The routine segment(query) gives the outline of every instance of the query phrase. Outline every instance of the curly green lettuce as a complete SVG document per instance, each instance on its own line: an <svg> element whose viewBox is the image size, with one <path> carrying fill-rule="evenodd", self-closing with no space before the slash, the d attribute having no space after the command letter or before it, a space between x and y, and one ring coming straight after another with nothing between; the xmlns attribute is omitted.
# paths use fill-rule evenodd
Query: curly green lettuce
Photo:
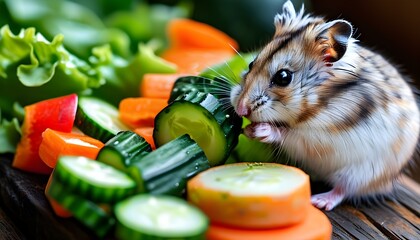
<svg viewBox="0 0 420 240"><path fill-rule="evenodd" d="M106 27L101 18L93 11L87 7L89 0L83 5L73 1L61 0L4 0L6 11L12 20L11 24L15 24L21 28L34 27L46 37L50 39L59 34L65 35L64 46L73 54L85 60L87 60L90 55L92 48L104 44L110 44L113 51L122 56L129 56L130 40L126 33L118 29ZM11 29L16 30L16 28Z"/></svg>
<svg viewBox="0 0 420 240"><path fill-rule="evenodd" d="M10 121L9 121L5 119L1 120L0 125L0 153L13 153L15 152L16 146L20 139L21 135L19 122L18 122L17 118L15 118Z"/></svg>
<svg viewBox="0 0 420 240"><path fill-rule="evenodd" d="M106 83L100 71L94 68L88 63L79 59L67 51L62 45L63 39L63 35L58 35L50 42L45 39L41 34L35 32L35 28L29 28L21 30L19 34L14 35L6 24L0 30L0 108L2 115L6 118L13 117L13 104L16 102L23 106L45 99L65 95L71 93L80 93L88 89L99 87Z"/></svg>

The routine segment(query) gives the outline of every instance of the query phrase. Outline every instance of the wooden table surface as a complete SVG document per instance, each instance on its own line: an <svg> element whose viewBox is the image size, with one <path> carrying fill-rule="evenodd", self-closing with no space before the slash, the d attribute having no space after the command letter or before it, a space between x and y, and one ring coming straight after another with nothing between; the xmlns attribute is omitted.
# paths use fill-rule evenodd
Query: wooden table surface
<svg viewBox="0 0 420 240"><path fill-rule="evenodd" d="M10 156L0 156L0 239L76 239L80 240L87 239L94 239L93 235L78 222L73 219L61 219L54 215L43 193L47 177L23 172L10 167L11 163ZM329 212L325 212L333 226L333 239L408 239L413 240L420 239L420 186L406 177L402 184L397 185L393 198L388 198L376 203L369 205L365 203L356 207L348 204L344 204Z"/></svg>

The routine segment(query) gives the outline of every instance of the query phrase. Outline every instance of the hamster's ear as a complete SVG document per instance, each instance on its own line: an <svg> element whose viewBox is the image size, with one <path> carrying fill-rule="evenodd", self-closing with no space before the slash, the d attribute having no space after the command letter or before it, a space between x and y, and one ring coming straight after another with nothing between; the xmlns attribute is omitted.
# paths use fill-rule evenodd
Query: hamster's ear
<svg viewBox="0 0 420 240"><path fill-rule="evenodd" d="M342 58L346 51L350 39L352 35L353 29L350 23L344 20L337 20L329 22L322 24L319 29L319 33L316 38L317 42L321 45L322 52L325 61L330 63L337 61Z"/></svg>
<svg viewBox="0 0 420 240"><path fill-rule="evenodd" d="M294 7L291 1L289 0L283 4L283 7L282 14L277 14L275 17L274 21L276 28L276 29L280 29L283 26L290 23L295 17L296 19L296 12Z"/></svg>

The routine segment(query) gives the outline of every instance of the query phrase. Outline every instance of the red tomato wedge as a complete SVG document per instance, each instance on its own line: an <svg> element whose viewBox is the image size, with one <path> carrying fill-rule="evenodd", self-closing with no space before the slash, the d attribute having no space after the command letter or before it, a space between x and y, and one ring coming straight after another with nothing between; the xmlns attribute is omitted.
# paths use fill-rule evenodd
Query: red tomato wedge
<svg viewBox="0 0 420 240"><path fill-rule="evenodd" d="M205 171L197 175L188 182L187 187L188 200L202 210L209 218L212 223L236 227L257 229L281 227L299 223L303 221L311 205L310 200L310 189L309 176L299 169L279 164L271 163L236 163L215 167Z"/></svg>
<svg viewBox="0 0 420 240"><path fill-rule="evenodd" d="M292 225L287 227L270 229L250 229L232 228L220 225L211 224L207 232L206 236L208 240L285 240L292 240L296 239L301 240L330 240L332 235L332 226L328 218L323 212L316 208L311 206L308 210L304 219L301 223Z"/></svg>
<svg viewBox="0 0 420 240"><path fill-rule="evenodd" d="M46 174L51 173L52 169L43 162L39 156L39 149L42 139L42 133L48 128L59 131L66 132L71 132L75 118L77 108L78 96L74 94L64 96L45 100L24 107L25 112L25 116L22 127L22 136L20 141L18 144L12 164L13 167L26 171L35 173Z"/></svg>
<svg viewBox="0 0 420 240"><path fill-rule="evenodd" d="M99 151L105 144L100 141L88 136L76 133L67 133L53 130L48 128L43 132L42 137L42 141L39 148L39 155L43 162L50 167L54 168L60 155L64 155L79 156L83 156L87 157L91 159L95 159Z"/></svg>

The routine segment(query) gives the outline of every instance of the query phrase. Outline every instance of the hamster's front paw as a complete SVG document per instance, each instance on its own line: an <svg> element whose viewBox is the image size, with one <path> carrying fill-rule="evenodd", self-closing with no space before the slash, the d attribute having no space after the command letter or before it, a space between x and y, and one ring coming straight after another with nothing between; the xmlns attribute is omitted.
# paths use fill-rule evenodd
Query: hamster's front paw
<svg viewBox="0 0 420 240"><path fill-rule="evenodd" d="M326 211L330 211L342 202L345 196L344 192L342 192L339 188L335 188L330 191L325 193L316 194L312 196L311 197L311 203L315 206L320 209L325 209Z"/></svg>
<svg viewBox="0 0 420 240"><path fill-rule="evenodd" d="M253 123L249 125L244 129L244 133L247 137L257 139L262 142L267 143L276 143L281 142L283 138L283 134L279 128L268 123Z"/></svg>

